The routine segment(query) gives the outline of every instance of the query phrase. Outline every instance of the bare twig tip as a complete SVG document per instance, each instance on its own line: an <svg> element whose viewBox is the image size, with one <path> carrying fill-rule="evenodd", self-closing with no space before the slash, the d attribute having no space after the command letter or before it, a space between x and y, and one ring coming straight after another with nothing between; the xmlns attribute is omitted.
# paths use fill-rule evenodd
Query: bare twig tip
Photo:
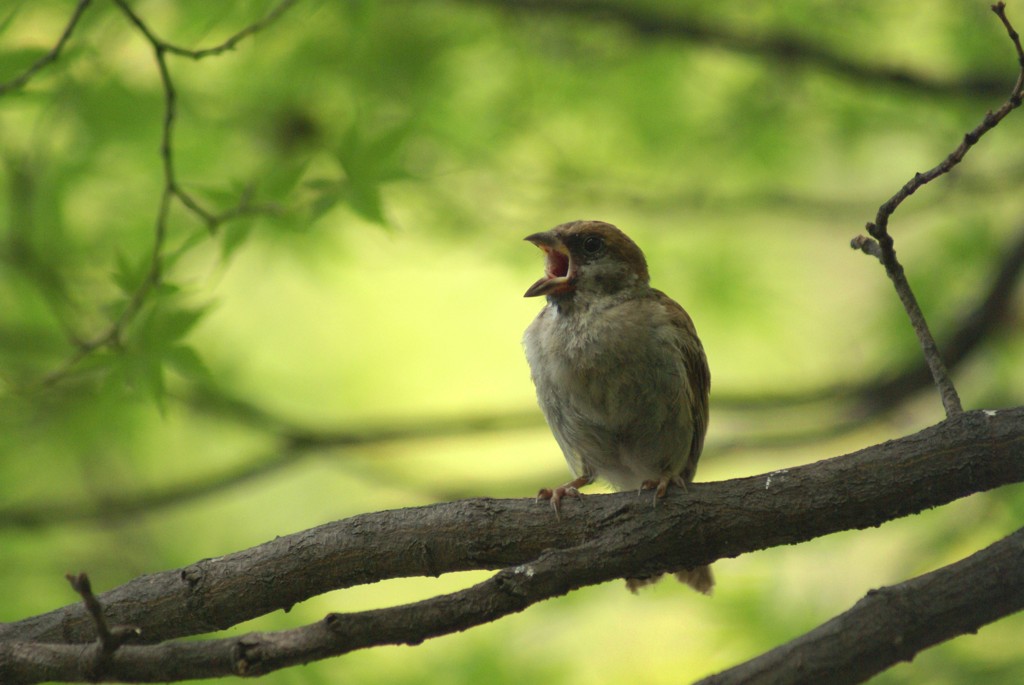
<svg viewBox="0 0 1024 685"><path fill-rule="evenodd" d="M873 222L867 222L865 227L869 235L876 240L883 240L887 235L886 229L881 224Z"/></svg>
<svg viewBox="0 0 1024 685"><path fill-rule="evenodd" d="M1024 70L1024 48L1022 48L1019 35L1010 22L1005 12L1006 4L1000 1L991 6L992 11L996 14L1002 23L1014 45L1018 56L1018 61ZM1020 82L1018 80L1018 87L1014 90L1019 93Z"/></svg>
<svg viewBox="0 0 1024 685"><path fill-rule="evenodd" d="M916 299L896 257L892 239L887 230L888 219L904 201L923 186L945 174L961 162L970 149L989 131L999 124L1010 112L1020 106L1024 100L1024 52L1019 35L1005 14L1005 2L999 1L991 6L1013 42L1021 70L1006 102L998 109L988 111L980 124L964 135L961 144L935 167L923 173L918 172L894 195L879 207L875 220L866 225L867 230L877 243L860 236L851 241L851 246L878 257L892 280L917 335L934 381L939 390L947 416L950 417L963 412L960 400Z"/></svg>
<svg viewBox="0 0 1024 685"><path fill-rule="evenodd" d="M64 575L75 592L84 597L92 594L91 583L86 573L81 572L77 574L68 573Z"/></svg>
<svg viewBox="0 0 1024 685"><path fill-rule="evenodd" d="M882 253L879 244L873 239L863 235L858 235L849 242L852 249L859 250L867 254L882 260Z"/></svg>

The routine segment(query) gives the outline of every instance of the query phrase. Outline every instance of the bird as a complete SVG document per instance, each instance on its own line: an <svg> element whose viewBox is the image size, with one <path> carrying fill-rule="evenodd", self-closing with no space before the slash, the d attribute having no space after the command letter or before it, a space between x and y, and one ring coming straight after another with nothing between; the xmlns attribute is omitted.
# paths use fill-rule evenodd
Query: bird
<svg viewBox="0 0 1024 685"><path fill-rule="evenodd" d="M575 478L559 487L541 489L537 500L549 500L557 515L563 498L580 498L580 488L602 478L618 490L655 490L655 504L672 485L684 489L693 479L704 444L709 414L710 373L705 352L690 315L679 304L651 284L644 252L619 228L603 221L576 220L524 238L546 253L545 275L528 288L524 297L546 297L546 304L524 332L523 344L540 408ZM709 566L675 571L677 579L708 595L715 583ZM631 592L658 579L654 578L626 580Z"/></svg>

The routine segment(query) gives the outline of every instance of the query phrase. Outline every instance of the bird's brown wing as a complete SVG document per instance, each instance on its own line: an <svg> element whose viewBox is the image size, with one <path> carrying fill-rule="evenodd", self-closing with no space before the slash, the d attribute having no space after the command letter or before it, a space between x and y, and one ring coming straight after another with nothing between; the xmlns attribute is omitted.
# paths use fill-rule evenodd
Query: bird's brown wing
<svg viewBox="0 0 1024 685"><path fill-rule="evenodd" d="M686 464L681 474L685 482L692 482L702 450L708 425L710 384L710 372L705 353L692 320L686 311L676 302L662 292L655 290L660 302L670 311L672 324L679 330L679 349L686 370L687 394L691 399L690 406L693 434Z"/></svg>

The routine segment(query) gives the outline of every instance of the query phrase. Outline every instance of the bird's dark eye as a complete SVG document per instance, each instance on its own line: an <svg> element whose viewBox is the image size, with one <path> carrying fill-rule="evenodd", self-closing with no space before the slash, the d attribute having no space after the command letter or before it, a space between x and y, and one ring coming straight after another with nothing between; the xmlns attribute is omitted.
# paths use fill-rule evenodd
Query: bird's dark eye
<svg viewBox="0 0 1024 685"><path fill-rule="evenodd" d="M585 253L592 255L596 254L601 251L604 245L603 239L599 236L595 235L589 235L583 240L582 247Z"/></svg>

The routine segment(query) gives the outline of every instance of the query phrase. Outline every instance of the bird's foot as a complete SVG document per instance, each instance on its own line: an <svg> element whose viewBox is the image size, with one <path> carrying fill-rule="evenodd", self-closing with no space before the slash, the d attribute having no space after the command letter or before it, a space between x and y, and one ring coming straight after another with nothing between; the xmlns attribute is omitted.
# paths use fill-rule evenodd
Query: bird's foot
<svg viewBox="0 0 1024 685"><path fill-rule="evenodd" d="M685 482L681 476L677 474L663 474L659 480L649 480L642 482L639 493L648 490L655 490L655 495L652 506L656 506L658 500L664 497L670 485L675 485L681 488L684 492L687 490Z"/></svg>
<svg viewBox="0 0 1024 685"><path fill-rule="evenodd" d="M578 488L589 484L594 481L592 477L580 477L570 482L552 489L544 488L539 491L536 498L536 501L546 500L550 501L551 507L555 511L556 517L560 517L561 502L563 498L567 498L582 499L582 495Z"/></svg>

